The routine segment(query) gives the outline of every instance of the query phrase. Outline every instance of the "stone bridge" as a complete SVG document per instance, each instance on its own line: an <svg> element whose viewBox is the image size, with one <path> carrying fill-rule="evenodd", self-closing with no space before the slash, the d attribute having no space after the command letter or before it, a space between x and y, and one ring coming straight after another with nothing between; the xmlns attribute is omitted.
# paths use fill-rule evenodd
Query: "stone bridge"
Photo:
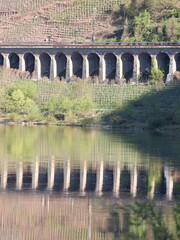
<svg viewBox="0 0 180 240"><path fill-rule="evenodd" d="M1 65L7 68L17 69L21 72L28 72L31 77L35 79L48 78L52 80L55 78L66 79L67 81L73 76L85 79L85 78L98 76L101 82L107 79L111 80L113 79L120 80L121 78L125 78L127 83L131 79L138 81L140 75L146 78L147 71L151 68L153 59L158 68L163 69L165 74L165 82L171 81L173 77L174 72L180 71L180 54L179 43L166 45L152 45L148 44L134 45L106 44L71 44L71 45L60 43L46 43L30 44L26 43L22 44L4 44L0 43L0 65Z"/></svg>

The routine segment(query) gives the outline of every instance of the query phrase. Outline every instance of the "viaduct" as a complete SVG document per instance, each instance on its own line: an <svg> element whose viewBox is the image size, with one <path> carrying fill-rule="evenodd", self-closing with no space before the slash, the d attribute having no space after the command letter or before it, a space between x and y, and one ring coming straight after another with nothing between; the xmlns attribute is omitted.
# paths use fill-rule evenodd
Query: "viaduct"
<svg viewBox="0 0 180 240"><path fill-rule="evenodd" d="M124 77L127 83L131 79L138 81L140 74L145 78L146 76L147 70L151 68L153 60L157 67L164 70L165 76L164 82L168 82L172 80L174 72L180 71L180 48L179 50L180 43L142 43L137 44L107 43L102 44L94 43L70 44L64 43L5 43L0 43L0 65L1 65L7 68L17 69L21 72L29 72L30 76L35 79L48 78L52 80L56 78L64 79L67 81L73 76L85 79L85 78L98 76L101 82L107 79L112 80L112 79L119 80Z"/></svg>

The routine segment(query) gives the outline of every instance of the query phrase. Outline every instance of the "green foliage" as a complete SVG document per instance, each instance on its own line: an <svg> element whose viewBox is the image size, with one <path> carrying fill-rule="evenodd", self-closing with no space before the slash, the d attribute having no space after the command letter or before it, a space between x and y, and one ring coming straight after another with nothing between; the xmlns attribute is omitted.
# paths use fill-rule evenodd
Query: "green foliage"
<svg viewBox="0 0 180 240"><path fill-rule="evenodd" d="M93 117L86 117L80 120L80 124L84 125L82 126L90 125L94 124L95 120Z"/></svg>
<svg viewBox="0 0 180 240"><path fill-rule="evenodd" d="M88 97L85 96L79 99L74 99L72 100L66 97L64 97L56 95L50 98L47 104L47 110L49 113L56 114L65 114L63 115L70 114L71 116L71 113L75 115L84 115L94 108L95 107L95 103Z"/></svg>
<svg viewBox="0 0 180 240"><path fill-rule="evenodd" d="M158 117L153 117L148 120L148 126L151 128L158 128L163 126L164 124L165 126L165 119L161 116L156 116Z"/></svg>
<svg viewBox="0 0 180 240"><path fill-rule="evenodd" d="M113 125L120 125L126 122L125 121L121 116L112 116L110 119L110 124Z"/></svg>
<svg viewBox="0 0 180 240"><path fill-rule="evenodd" d="M37 97L37 87L35 83L30 81L19 81L12 86L4 92L2 93L4 97L3 103L4 104L0 107L6 112L11 114L9 116L12 121L13 119L16 121L21 119L21 121L25 118L30 120L31 119L37 118L38 115L40 111L38 106L35 101ZM2 100L1 103L2 105Z"/></svg>
<svg viewBox="0 0 180 240"><path fill-rule="evenodd" d="M150 71L150 79L149 83L153 85L158 84L156 83L162 82L164 77L164 73L163 70L159 69L156 64L155 59L153 59L152 62L152 67Z"/></svg>
<svg viewBox="0 0 180 240"><path fill-rule="evenodd" d="M154 236L154 239L161 240L172 240L176 239L176 235L175 237L169 230L163 219L161 211L157 209L157 208L153 203L149 202L145 202L139 203L141 202L137 202L133 205L125 205L127 206L120 208L123 209L129 216L129 235L127 239L134 239L141 240L146 239L147 232L150 227Z"/></svg>
<svg viewBox="0 0 180 240"><path fill-rule="evenodd" d="M140 13L138 16L135 16L134 25L134 41L138 42L147 41L151 41L150 37L151 33L151 18L150 13L146 10L145 10L141 12Z"/></svg>
<svg viewBox="0 0 180 240"><path fill-rule="evenodd" d="M37 84L35 82L31 81L23 80L24 81L19 81L13 85L13 86L8 89L8 94L11 95L13 94L11 93L17 90L21 90L21 92L23 92L25 98L29 98L35 100L37 98L38 94Z"/></svg>
<svg viewBox="0 0 180 240"><path fill-rule="evenodd" d="M6 112L10 112L12 111L16 112L20 114L24 114L37 113L39 112L39 109L37 105L34 100L31 99L25 95L22 91L23 90L18 89L14 88L16 89L10 89L7 93L5 102L5 106Z"/></svg>
<svg viewBox="0 0 180 240"><path fill-rule="evenodd" d="M180 11L179 4L178 0L174 0L170 1L166 0L132 0L127 3L120 4L119 10L115 9L113 17L113 22L117 29L113 36L118 38L118 40L123 41L165 41L180 42Z"/></svg>

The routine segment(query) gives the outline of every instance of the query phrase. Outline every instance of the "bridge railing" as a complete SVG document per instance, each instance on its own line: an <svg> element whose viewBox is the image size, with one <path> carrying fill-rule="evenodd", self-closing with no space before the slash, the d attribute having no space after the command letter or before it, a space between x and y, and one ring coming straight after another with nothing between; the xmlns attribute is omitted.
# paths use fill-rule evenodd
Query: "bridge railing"
<svg viewBox="0 0 180 240"><path fill-rule="evenodd" d="M180 46L180 42L59 42L47 41L49 42L43 41L45 42L0 42L0 46L35 46L33 45L40 46L53 46L51 45L60 46L58 45L67 46Z"/></svg>

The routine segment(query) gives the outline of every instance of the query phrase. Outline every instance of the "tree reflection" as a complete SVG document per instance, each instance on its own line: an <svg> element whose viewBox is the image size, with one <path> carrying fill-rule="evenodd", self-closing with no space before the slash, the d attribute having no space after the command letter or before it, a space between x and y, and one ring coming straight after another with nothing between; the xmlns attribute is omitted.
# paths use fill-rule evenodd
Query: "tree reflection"
<svg viewBox="0 0 180 240"><path fill-rule="evenodd" d="M124 232L125 238L129 240L137 240L152 239L152 237L156 240L178 240L180 235L179 236L180 230L180 205L177 205L173 210L173 219L171 219L171 224L168 223L166 218L164 216L165 213L162 211L166 210L161 207L156 205L152 202L136 202L134 205L130 204L117 208L119 209L129 216L128 218L128 222L129 228L128 232ZM176 230L175 231L171 228L174 224L176 226Z"/></svg>

